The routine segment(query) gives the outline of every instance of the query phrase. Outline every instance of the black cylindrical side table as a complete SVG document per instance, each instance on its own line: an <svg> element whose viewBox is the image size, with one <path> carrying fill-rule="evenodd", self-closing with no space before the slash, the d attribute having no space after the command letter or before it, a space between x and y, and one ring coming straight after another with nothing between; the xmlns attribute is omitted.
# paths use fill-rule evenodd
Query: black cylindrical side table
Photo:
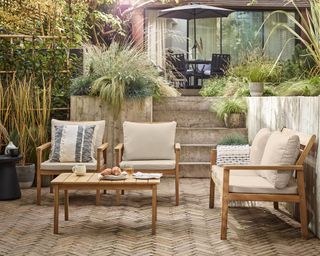
<svg viewBox="0 0 320 256"><path fill-rule="evenodd" d="M0 155L0 200L10 200L17 199L21 197L21 193L16 171L16 162L20 160L21 158L20 156L16 157L13 157L4 155Z"/></svg>

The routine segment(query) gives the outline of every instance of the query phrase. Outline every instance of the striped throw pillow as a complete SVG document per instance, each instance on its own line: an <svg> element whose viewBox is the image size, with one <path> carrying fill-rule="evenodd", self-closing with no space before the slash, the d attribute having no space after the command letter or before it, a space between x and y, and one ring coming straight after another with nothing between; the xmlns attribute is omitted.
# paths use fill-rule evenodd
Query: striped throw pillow
<svg viewBox="0 0 320 256"><path fill-rule="evenodd" d="M53 142L50 161L53 162L94 162L94 142L95 140L94 135L95 125L54 125L55 131L55 138Z"/></svg>

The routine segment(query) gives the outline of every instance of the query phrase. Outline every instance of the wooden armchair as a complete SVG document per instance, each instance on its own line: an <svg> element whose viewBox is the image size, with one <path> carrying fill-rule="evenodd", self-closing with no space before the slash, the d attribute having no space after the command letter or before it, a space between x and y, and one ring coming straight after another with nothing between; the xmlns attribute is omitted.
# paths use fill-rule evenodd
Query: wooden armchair
<svg viewBox="0 0 320 256"><path fill-rule="evenodd" d="M221 167L215 165L217 154L216 150L212 150L211 158L212 172L212 176L210 180L210 188L209 207L214 208L214 202L215 186L217 186L221 192L222 199L221 222L221 239L224 240L227 238L227 229L228 205L230 201L270 201L274 202L274 207L278 210L278 202L290 202L299 203L300 210L301 230L302 237L306 239L308 237L307 216L304 176L304 171L303 164L313 145L316 139L315 135L308 135L284 128L281 133L288 136L297 135L300 141L300 151L297 159L294 164L282 165L225 165ZM286 187L280 189L275 187L266 179L256 172L260 170L266 172L285 172L295 171L295 176L290 175L292 179Z"/></svg>
<svg viewBox="0 0 320 256"><path fill-rule="evenodd" d="M50 154L45 154L45 152L50 150L52 145L51 141L44 144L36 148L37 161L36 170L37 192L36 201L37 205L41 205L41 176L51 176L58 175L65 172L72 172L72 167L78 164L85 165L88 172L99 172L106 167L108 143L103 143L99 146L95 148L96 161L94 162L81 163L77 162L52 162L48 159L44 159L44 156ZM54 120L53 118L52 122L52 126L56 125L67 124L96 124L98 128L98 133L103 133L95 138L101 143L103 139L105 121L81 122L77 122ZM101 191L97 190L97 195L98 197ZM52 137L56 136L55 135L52 129Z"/></svg>
<svg viewBox="0 0 320 256"><path fill-rule="evenodd" d="M176 122L164 123L152 123L148 124L144 123L140 123L124 122L124 144L118 144L115 148L115 164L121 168L133 168L135 172L158 173L173 175L175 176L175 183L176 205L179 205L179 170L180 152L181 148L179 143L174 143L175 130L176 126ZM159 144L166 144L169 140L170 144L163 146L173 152L173 157L169 151L169 157L164 157L162 153L166 154L167 153L162 151L163 147ZM147 141L143 138L152 138L152 140ZM172 145L172 149L170 149L169 145Z"/></svg>

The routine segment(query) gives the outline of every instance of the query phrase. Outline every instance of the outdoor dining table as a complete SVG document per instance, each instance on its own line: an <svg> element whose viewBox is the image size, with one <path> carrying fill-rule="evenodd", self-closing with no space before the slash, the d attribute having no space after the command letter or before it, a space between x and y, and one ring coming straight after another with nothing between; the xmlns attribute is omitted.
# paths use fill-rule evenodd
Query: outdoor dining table
<svg viewBox="0 0 320 256"><path fill-rule="evenodd" d="M186 60L186 64L189 65L187 66L193 70L191 77L193 77L194 85L197 86L198 86L198 83L199 79L201 80L203 76L202 69L205 66L203 65L207 65L211 64L211 60L207 60L198 59L194 60ZM199 68L200 64L203 67Z"/></svg>

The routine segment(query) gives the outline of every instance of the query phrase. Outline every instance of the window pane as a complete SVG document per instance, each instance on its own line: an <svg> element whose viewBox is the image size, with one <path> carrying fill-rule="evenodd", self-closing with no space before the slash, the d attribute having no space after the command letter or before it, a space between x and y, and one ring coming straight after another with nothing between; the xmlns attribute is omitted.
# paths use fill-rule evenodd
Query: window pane
<svg viewBox="0 0 320 256"><path fill-rule="evenodd" d="M241 60L242 56L256 48L262 48L262 33L258 32L260 27L262 23L262 12L251 12L239 11L231 14L226 18L222 18L222 53L231 54L231 63L236 63Z"/></svg>
<svg viewBox="0 0 320 256"><path fill-rule="evenodd" d="M294 53L295 41L293 35L285 28L280 26L275 30L273 32L270 37L268 42L266 42L270 33L274 27L278 24L283 24L288 26L294 30L295 27L294 23L288 19L286 15L282 13L278 13L272 15L266 22L264 27L264 31L265 37L264 35L265 47L265 53L269 56L276 59L284 48L284 50L281 56L282 60L290 59ZM265 18L271 13L266 11L264 14ZM294 16L294 12L288 14Z"/></svg>
<svg viewBox="0 0 320 256"><path fill-rule="evenodd" d="M211 18L207 19L196 19L196 37L197 41L196 42L197 48L196 59L205 59L210 60L212 53L220 53L220 18ZM189 44L189 59L195 59L194 42L194 20L189 20L189 37L190 35Z"/></svg>

